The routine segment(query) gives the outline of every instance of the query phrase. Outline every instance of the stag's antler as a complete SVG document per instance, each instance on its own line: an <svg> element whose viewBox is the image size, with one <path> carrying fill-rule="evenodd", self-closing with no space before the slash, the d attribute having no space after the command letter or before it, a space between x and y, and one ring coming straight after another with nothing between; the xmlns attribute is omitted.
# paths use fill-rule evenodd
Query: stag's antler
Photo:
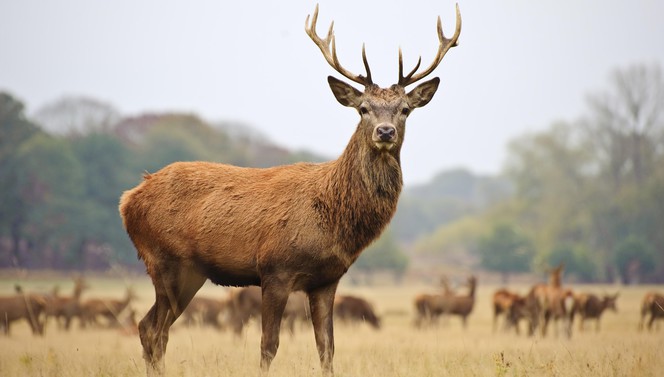
<svg viewBox="0 0 664 377"><path fill-rule="evenodd" d="M361 75L355 75L341 66L336 53L335 39L333 30L334 22L331 23L326 39L321 39L316 32L316 26L318 14L318 4L317 4L313 15L311 25L309 25L309 14L307 17L305 23L305 31L320 49L327 62L338 72L347 78L366 87L373 85L370 69L367 61L364 44L362 48L362 55L363 61L366 71L366 77Z"/></svg>
<svg viewBox="0 0 664 377"><path fill-rule="evenodd" d="M461 30L461 19L459 7L457 2L456 7L456 28L454 34L450 40L444 37L440 17L438 17L437 24L437 30L440 43L437 54L432 63L428 68L419 74L415 74L419 68L421 63L421 55L414 69L404 77L403 74L403 69L402 52L399 47L399 78L398 85L404 87L420 80L428 75L438 66L449 49L456 46Z"/></svg>

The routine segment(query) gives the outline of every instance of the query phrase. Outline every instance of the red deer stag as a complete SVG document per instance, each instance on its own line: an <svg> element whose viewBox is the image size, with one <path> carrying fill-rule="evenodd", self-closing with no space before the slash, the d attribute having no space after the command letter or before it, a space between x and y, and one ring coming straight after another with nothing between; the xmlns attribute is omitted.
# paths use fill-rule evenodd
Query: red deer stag
<svg viewBox="0 0 664 377"><path fill-rule="evenodd" d="M639 330L643 329L645 325L646 317L650 315L647 326L648 330L652 330L653 324L655 320L664 318L664 295L654 292L648 292L644 297L641 308L641 319L639 323Z"/></svg>
<svg viewBox="0 0 664 377"><path fill-rule="evenodd" d="M438 21L439 49L432 64L418 74L419 64L404 77L400 53L398 83L387 88L381 88L373 83L364 50L362 55L367 76L356 75L343 68L337 57L332 26L323 40L316 33L318 7L304 25L306 32L319 48L328 63L340 74L364 87L364 92L330 75L328 82L338 102L357 111L361 120L339 159L325 163L304 163L260 169L205 162L175 162L152 174L145 174L142 183L122 195L119 208L124 225L155 286L156 302L139 324L140 338L149 375L162 375L164 371L164 355L170 327L207 279L218 285L233 286L257 285L262 287L262 308L261 369L265 374L277 352L282 315L290 292L301 290L308 294L317 348L323 374L333 375L334 344L332 318L334 296L339 281L364 248L379 236L394 215L402 186L400 152L404 137L406 119L413 110L427 104L437 90L439 78L424 82L406 94L405 88L431 74L451 47L456 46L461 28L460 14L457 6L457 25L452 39L445 38Z"/></svg>
<svg viewBox="0 0 664 377"><path fill-rule="evenodd" d="M358 323L365 322L372 326L376 330L380 329L381 324L381 320L375 313L372 305L364 299L359 297L347 295L339 295L335 297L334 308L334 313L337 318L343 322L348 323Z"/></svg>
<svg viewBox="0 0 664 377"><path fill-rule="evenodd" d="M44 326L41 317L45 309L47 304L42 295L36 294L25 293L20 286L16 286L16 294L9 296L0 297L0 329L2 329L5 335L9 335L11 323L24 318L28 323L34 335L43 335Z"/></svg>
<svg viewBox="0 0 664 377"><path fill-rule="evenodd" d="M577 313L580 315L579 327L579 331L583 331L585 320L590 319L596 319L596 331L599 331L600 327L600 318L606 309L610 309L615 312L617 312L616 301L619 294L611 295L605 295L601 298L594 294L588 293L582 293L574 296L574 302L570 314L570 321L572 324Z"/></svg>

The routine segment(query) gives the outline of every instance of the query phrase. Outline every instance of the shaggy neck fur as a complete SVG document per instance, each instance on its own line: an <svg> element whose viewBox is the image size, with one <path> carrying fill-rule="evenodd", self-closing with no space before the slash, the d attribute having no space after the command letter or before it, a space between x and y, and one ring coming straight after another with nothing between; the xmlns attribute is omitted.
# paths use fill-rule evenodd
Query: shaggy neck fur
<svg viewBox="0 0 664 377"><path fill-rule="evenodd" d="M368 244L379 236L394 214L402 187L402 178L398 146L389 151L380 151L361 139L362 135L356 131L342 155L334 162L326 180L321 198L319 212L329 230L335 234L342 249L354 261Z"/></svg>

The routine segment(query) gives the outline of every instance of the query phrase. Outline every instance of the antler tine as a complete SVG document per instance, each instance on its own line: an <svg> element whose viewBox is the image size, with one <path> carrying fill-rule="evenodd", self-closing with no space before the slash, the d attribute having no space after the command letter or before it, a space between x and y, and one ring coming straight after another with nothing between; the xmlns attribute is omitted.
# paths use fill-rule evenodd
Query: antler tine
<svg viewBox="0 0 664 377"><path fill-rule="evenodd" d="M421 56L415 68L407 75L403 77L401 50L399 52L399 78L398 85L405 87L406 86L418 81L427 76L438 66L449 49L458 45L458 39L460 34L462 22L458 2L456 5L456 26L454 34L450 39L445 38L440 17L437 20L437 30L439 41L439 48L435 58L431 65L419 74L415 74L420 65Z"/></svg>
<svg viewBox="0 0 664 377"><path fill-rule="evenodd" d="M327 62L338 72L347 78L366 87L372 85L371 75L365 52L364 45L362 52L364 65L367 73L367 77L360 75L356 75L345 69L340 63L337 56L335 40L333 28L334 22L331 23L328 33L325 39L321 39L316 32L316 27L318 15L318 4L317 4L311 19L311 24L309 24L309 17L308 15L305 21L305 31L316 45L318 46Z"/></svg>
<svg viewBox="0 0 664 377"><path fill-rule="evenodd" d="M403 75L403 66L402 51L400 47L399 49L399 83L401 83L404 78ZM420 56L416 65L408 74L405 78L410 78L419 68L421 64L421 56Z"/></svg>

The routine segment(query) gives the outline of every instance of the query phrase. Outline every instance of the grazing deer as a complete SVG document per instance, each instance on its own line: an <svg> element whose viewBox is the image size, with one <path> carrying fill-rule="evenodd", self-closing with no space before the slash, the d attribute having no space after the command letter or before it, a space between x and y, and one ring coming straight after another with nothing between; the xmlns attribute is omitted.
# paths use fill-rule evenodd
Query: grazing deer
<svg viewBox="0 0 664 377"><path fill-rule="evenodd" d="M650 315L647 326L648 330L652 330L653 324L655 320L664 318L664 295L654 292L649 292L644 295L641 307L641 319L639 323L639 330L643 330L647 316Z"/></svg>
<svg viewBox="0 0 664 377"><path fill-rule="evenodd" d="M218 285L235 286L255 285L262 287L262 306L261 371L266 374L278 348L281 320L290 292L301 290L308 294L317 348L323 374L333 375L334 338L332 320L333 302L339 280L367 246L380 235L395 213L402 186L400 152L404 137L406 119L412 111L427 104L436 92L440 80L436 78L423 83L406 93L405 88L431 74L451 47L456 46L461 27L460 14L457 6L457 23L454 37L446 39L438 22L439 49L432 64L418 74L419 64L404 77L401 54L399 54L399 83L383 89L373 83L364 48L362 56L367 76L356 75L343 68L337 57L332 26L324 40L316 34L317 6L311 21L307 18L305 31L319 48L328 63L340 74L364 87L364 92L330 75L328 82L338 102L357 111L361 120L339 159L325 163L303 163L259 169L204 162L175 162L152 174L145 174L142 183L122 195L119 208L124 225L155 286L156 302L138 325L148 375L162 375L169 329L207 279Z"/></svg>
<svg viewBox="0 0 664 377"><path fill-rule="evenodd" d="M574 300L570 315L570 322L573 323L575 315L578 313L580 317L579 326L579 330L580 332L584 330L584 323L586 319L596 319L596 331L599 331L600 327L600 319L603 313L606 309L610 309L615 312L617 312L616 302L619 294L611 295L605 295L601 298L596 295L589 293L582 293L574 296Z"/></svg>
<svg viewBox="0 0 664 377"><path fill-rule="evenodd" d="M108 327L116 327L121 324L119 320L121 314L130 304L136 297L132 288L127 288L125 295L123 299L108 299L92 298L85 301L82 305L82 311L85 324L89 324L98 326L100 324L98 318L101 317L106 319Z"/></svg>
<svg viewBox="0 0 664 377"><path fill-rule="evenodd" d="M380 329L381 323L380 318L376 315L372 305L363 298L349 295L336 295L334 303L334 315L344 323L360 323L365 322L372 326L376 330Z"/></svg>
<svg viewBox="0 0 664 377"><path fill-rule="evenodd" d="M542 337L546 336L547 329L549 322L553 319L555 325L554 328L558 334L558 320L562 321L564 332L567 337L571 337L571 323L569 315L571 308L571 301L573 301L573 293L571 289L562 287L562 273L565 265L561 264L550 271L548 284L537 284L532 287L528 295L528 300L537 302L531 305L536 307L540 317L536 321L539 325ZM533 315L538 315L534 312Z"/></svg>
<svg viewBox="0 0 664 377"><path fill-rule="evenodd" d="M56 288L53 295L47 299L47 306L45 312L46 316L45 323L49 317L54 317L59 328L70 329L70 324L74 318L78 318L82 328L84 322L81 303L81 296L84 290L89 288L84 278L80 277L74 278L74 284L72 296L59 296ZM64 324L60 321L64 320Z"/></svg>
<svg viewBox="0 0 664 377"><path fill-rule="evenodd" d="M41 295L28 293L24 292L20 286L15 286L17 293L14 295L0 297L0 327L5 335L9 335L11 323L24 318L28 323L34 335L43 335L44 325L41 316L45 309L47 304L45 300Z"/></svg>

